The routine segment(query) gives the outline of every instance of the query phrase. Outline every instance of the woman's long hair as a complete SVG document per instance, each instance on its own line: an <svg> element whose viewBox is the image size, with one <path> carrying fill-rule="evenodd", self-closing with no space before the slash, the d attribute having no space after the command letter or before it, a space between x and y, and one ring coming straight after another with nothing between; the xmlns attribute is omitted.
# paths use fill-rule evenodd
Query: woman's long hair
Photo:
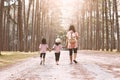
<svg viewBox="0 0 120 80"><path fill-rule="evenodd" d="M69 30L69 31L72 30L74 32L76 32L74 25L70 25Z"/></svg>

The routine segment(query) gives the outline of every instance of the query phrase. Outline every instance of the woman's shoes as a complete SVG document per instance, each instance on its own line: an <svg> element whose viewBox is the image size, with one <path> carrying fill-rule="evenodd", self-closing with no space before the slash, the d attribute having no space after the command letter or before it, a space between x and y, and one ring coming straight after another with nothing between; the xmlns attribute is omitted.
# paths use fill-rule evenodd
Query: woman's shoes
<svg viewBox="0 0 120 80"><path fill-rule="evenodd" d="M40 65L42 65L42 61L41 60Z"/></svg>
<svg viewBox="0 0 120 80"><path fill-rule="evenodd" d="M79 63L75 60L73 60L74 63Z"/></svg>

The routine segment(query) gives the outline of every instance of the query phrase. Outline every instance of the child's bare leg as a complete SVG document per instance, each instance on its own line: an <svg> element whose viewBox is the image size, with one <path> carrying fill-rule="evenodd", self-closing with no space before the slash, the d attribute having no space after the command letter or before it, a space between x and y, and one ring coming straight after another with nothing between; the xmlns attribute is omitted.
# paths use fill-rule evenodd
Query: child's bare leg
<svg viewBox="0 0 120 80"><path fill-rule="evenodd" d="M42 65L42 54L40 54L40 65Z"/></svg>
<svg viewBox="0 0 120 80"><path fill-rule="evenodd" d="M42 57L40 57L40 65L42 65Z"/></svg>
<svg viewBox="0 0 120 80"><path fill-rule="evenodd" d="M43 58L43 64L45 64L45 58Z"/></svg>

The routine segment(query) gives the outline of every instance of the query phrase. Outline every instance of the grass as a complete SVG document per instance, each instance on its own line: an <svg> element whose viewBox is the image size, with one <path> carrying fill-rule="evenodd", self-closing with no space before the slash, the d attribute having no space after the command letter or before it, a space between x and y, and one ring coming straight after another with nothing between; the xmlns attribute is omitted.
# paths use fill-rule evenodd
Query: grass
<svg viewBox="0 0 120 80"><path fill-rule="evenodd" d="M35 52L34 53L26 52L28 53L24 52L2 52L2 55L0 57L0 67L2 67L15 63L19 61L21 61L27 58L32 57L38 54Z"/></svg>

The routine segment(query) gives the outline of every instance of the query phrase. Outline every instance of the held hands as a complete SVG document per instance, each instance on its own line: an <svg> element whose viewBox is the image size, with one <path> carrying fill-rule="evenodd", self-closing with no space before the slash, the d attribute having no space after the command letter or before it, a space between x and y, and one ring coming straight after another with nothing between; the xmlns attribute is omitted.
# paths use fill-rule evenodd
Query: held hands
<svg viewBox="0 0 120 80"><path fill-rule="evenodd" d="M52 49L48 48L47 51L51 52L51 50Z"/></svg>
<svg viewBox="0 0 120 80"><path fill-rule="evenodd" d="M52 48L51 50L49 47L48 51L50 52L55 49Z"/></svg>
<svg viewBox="0 0 120 80"><path fill-rule="evenodd" d="M50 51L48 52L50 52L55 49L53 48L48 50Z"/></svg>

